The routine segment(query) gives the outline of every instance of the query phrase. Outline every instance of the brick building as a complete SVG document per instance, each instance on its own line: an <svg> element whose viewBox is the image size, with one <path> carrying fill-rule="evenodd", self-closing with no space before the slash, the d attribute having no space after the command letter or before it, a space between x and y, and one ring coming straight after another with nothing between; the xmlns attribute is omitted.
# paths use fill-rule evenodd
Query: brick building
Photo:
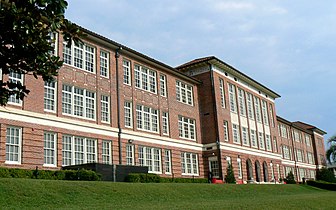
<svg viewBox="0 0 336 210"><path fill-rule="evenodd" d="M209 57L198 59L174 68L88 30L82 29L87 35L83 45L72 44L69 48L61 36L55 35L55 53L65 61L54 83L46 83L41 79L37 80L30 76L24 76L13 72L9 76L4 76L3 80L21 81L32 92L23 102L11 96L7 107L0 107L0 166L7 167L57 169L63 166L95 162L99 163L148 166L149 172L164 176L187 177L206 177L210 170L216 177L221 179L225 176L228 163L233 165L237 180L246 181L268 182L283 176L288 167L296 168L301 176L301 166L307 175L323 164L321 160L324 155L323 137L325 133L317 128L300 122L291 123L276 116L275 100L279 95L236 69L215 57ZM282 124L301 133L302 138L308 136L312 141L310 147L291 138L293 151L301 151L305 154L312 153L314 162L304 162L285 158L282 151L289 141L280 135L278 128Z"/></svg>

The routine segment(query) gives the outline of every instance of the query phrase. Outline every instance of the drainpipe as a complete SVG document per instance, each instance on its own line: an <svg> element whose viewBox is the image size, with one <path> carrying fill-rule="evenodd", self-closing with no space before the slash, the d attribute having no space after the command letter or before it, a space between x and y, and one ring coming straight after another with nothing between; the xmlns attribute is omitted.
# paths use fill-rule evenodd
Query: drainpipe
<svg viewBox="0 0 336 210"><path fill-rule="evenodd" d="M216 134L216 143L218 155L217 157L218 161L219 173L219 177L222 181L223 179L222 167L221 156L221 151L219 137L219 132L217 114L217 109L215 93L214 77L213 74L212 66L209 62L208 64L209 64L210 75L212 91L212 95L214 115L215 126Z"/></svg>
<svg viewBox="0 0 336 210"><path fill-rule="evenodd" d="M118 138L119 156L119 165L123 164L122 163L122 146L121 135L122 131L120 123L120 99L119 82L119 68L118 61L119 63L120 52L122 49L121 45L120 47L116 49L115 53L116 67L116 81L117 99L117 114Z"/></svg>

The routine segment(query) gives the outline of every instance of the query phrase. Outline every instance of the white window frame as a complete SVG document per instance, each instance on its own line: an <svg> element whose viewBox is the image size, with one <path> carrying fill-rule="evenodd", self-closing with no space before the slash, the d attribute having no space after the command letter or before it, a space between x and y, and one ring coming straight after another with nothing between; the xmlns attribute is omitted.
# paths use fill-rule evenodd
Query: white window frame
<svg viewBox="0 0 336 210"><path fill-rule="evenodd" d="M135 158L134 151L134 145L130 144L126 144L126 165L135 165L134 156Z"/></svg>
<svg viewBox="0 0 336 210"><path fill-rule="evenodd" d="M242 179L242 166L241 159L239 158L237 158L238 170L238 178L241 179Z"/></svg>
<svg viewBox="0 0 336 210"><path fill-rule="evenodd" d="M131 70L130 61L127 60L123 60L123 66L124 78L123 80L124 84L129 85L131 85Z"/></svg>
<svg viewBox="0 0 336 210"><path fill-rule="evenodd" d="M171 154L171 150L164 150L165 158L165 174L171 174L172 172L172 163Z"/></svg>
<svg viewBox="0 0 336 210"><path fill-rule="evenodd" d="M198 170L199 165L198 160L198 156L196 153L182 152L181 153L181 167L182 175L195 176L199 176L199 168Z"/></svg>
<svg viewBox="0 0 336 210"><path fill-rule="evenodd" d="M251 93L246 92L247 96L247 107L248 117L250 120L254 120L254 110L253 101L253 97Z"/></svg>
<svg viewBox="0 0 336 210"><path fill-rule="evenodd" d="M311 137L307 134L305 134L305 142L308 147L312 146L311 145Z"/></svg>
<svg viewBox="0 0 336 210"><path fill-rule="evenodd" d="M137 127L138 130L146 131L155 133L159 133L159 117L158 110L153 108L138 104L136 107L136 111Z"/></svg>
<svg viewBox="0 0 336 210"><path fill-rule="evenodd" d="M221 106L222 108L226 108L225 99L225 95L224 84L224 80L220 78L219 79L219 86L221 101Z"/></svg>
<svg viewBox="0 0 336 210"><path fill-rule="evenodd" d="M282 146L283 150L283 158L285 159L289 159L287 160L291 159L290 156L289 147L286 145L284 145Z"/></svg>
<svg viewBox="0 0 336 210"><path fill-rule="evenodd" d="M261 111L260 104L260 99L258 97L254 97L255 110L256 118L256 119L258 123L262 123Z"/></svg>
<svg viewBox="0 0 336 210"><path fill-rule="evenodd" d="M138 161L140 166L146 166L148 167L148 171L149 173L162 174L162 166L161 153L161 149L152 147L140 146L138 146Z"/></svg>
<svg viewBox="0 0 336 210"><path fill-rule="evenodd" d="M280 128L281 132L279 133L281 133L281 137L286 138L288 138L287 126L286 126L282 124L280 124Z"/></svg>
<svg viewBox="0 0 336 210"><path fill-rule="evenodd" d="M250 144L248 132L248 128L243 126L242 127L242 137L243 145L249 146Z"/></svg>
<svg viewBox="0 0 336 210"><path fill-rule="evenodd" d="M259 145L259 149L261 149L265 150L265 146L264 135L262 132L258 132Z"/></svg>
<svg viewBox="0 0 336 210"><path fill-rule="evenodd" d="M242 143L241 142L240 137L240 128L238 124L236 124L232 123L232 127L233 139L233 143L238 144Z"/></svg>
<svg viewBox="0 0 336 210"><path fill-rule="evenodd" d="M5 155L6 153L5 162L7 164L21 164L22 150L22 128L13 126L8 126L6 130L6 141L5 146L6 144ZM13 139L18 141L16 142L11 142ZM14 158L13 155L17 156L17 158ZM14 149L9 149L9 148L13 148ZM12 158L9 157L12 156Z"/></svg>
<svg viewBox="0 0 336 210"><path fill-rule="evenodd" d="M111 165L112 163L112 141L108 140L103 140L102 143L102 162L103 164L107 164Z"/></svg>
<svg viewBox="0 0 336 210"><path fill-rule="evenodd" d="M267 102L263 100L262 101L262 109L263 123L268 126L269 124L268 112L266 111L268 111L267 106Z"/></svg>
<svg viewBox="0 0 336 210"><path fill-rule="evenodd" d="M229 141L229 136L228 125L228 121L223 120L225 121L223 122L224 132L224 141Z"/></svg>
<svg viewBox="0 0 336 210"><path fill-rule="evenodd" d="M180 81L176 80L176 100L180 102L188 105L193 106L193 86Z"/></svg>
<svg viewBox="0 0 336 210"><path fill-rule="evenodd" d="M48 132L44 132L44 162L43 166L50 167L56 167L57 165L57 135L56 133ZM50 162L46 160L49 158L52 160ZM46 138L47 137L49 138Z"/></svg>
<svg viewBox="0 0 336 210"><path fill-rule="evenodd" d="M163 97L167 97L167 79L166 75L160 74L160 95Z"/></svg>
<svg viewBox="0 0 336 210"><path fill-rule="evenodd" d="M134 65L135 79L135 87L138 89L144 90L155 94L157 93L157 79L156 81L157 72L146 67L136 64Z"/></svg>
<svg viewBox="0 0 336 210"><path fill-rule="evenodd" d="M22 83L20 84L24 85L24 74L13 72L15 71L10 71L9 76L9 81L17 84L18 83ZM15 95L10 95L10 97L8 99L8 104L20 106L22 106L22 101L21 99L17 99L17 94L13 94Z"/></svg>
<svg viewBox="0 0 336 210"><path fill-rule="evenodd" d="M193 119L178 115L178 119L179 137L185 139L192 140L196 140L196 129L195 120Z"/></svg>
<svg viewBox="0 0 336 210"><path fill-rule="evenodd" d="M124 121L125 127L130 128L134 127L133 126L133 115L132 102L126 101L124 103Z"/></svg>
<svg viewBox="0 0 336 210"><path fill-rule="evenodd" d="M44 82L44 111L49 112L56 113L57 107L57 82L55 81L51 81L53 82Z"/></svg>
<svg viewBox="0 0 336 210"><path fill-rule="evenodd" d="M229 96L230 110L232 112L237 113L236 95L236 90L235 85L228 83Z"/></svg>
<svg viewBox="0 0 336 210"><path fill-rule="evenodd" d="M276 136L273 136L273 150L274 152L278 152L277 141L277 140Z"/></svg>
<svg viewBox="0 0 336 210"><path fill-rule="evenodd" d="M168 112L162 112L162 131L163 135L169 135L169 116Z"/></svg>
<svg viewBox="0 0 336 210"><path fill-rule="evenodd" d="M110 97L105 95L101 95L101 122L108 123L110 123Z"/></svg>
<svg viewBox="0 0 336 210"><path fill-rule="evenodd" d="M102 50L100 50L100 76L107 78L109 78L109 52Z"/></svg>
<svg viewBox="0 0 336 210"><path fill-rule="evenodd" d="M245 91L239 88L238 89L238 94L239 110L239 114L244 117L246 117L246 113L245 98Z"/></svg>
<svg viewBox="0 0 336 210"><path fill-rule="evenodd" d="M273 127L275 127L274 115L273 106L270 102L269 104L269 110L271 125Z"/></svg>
<svg viewBox="0 0 336 210"><path fill-rule="evenodd" d="M258 148L258 141L256 133L256 130L250 129L250 136L251 142L251 146L255 148Z"/></svg>
<svg viewBox="0 0 336 210"><path fill-rule="evenodd" d="M272 151L272 149L271 136L267 134L265 135L266 137L266 147L267 151Z"/></svg>

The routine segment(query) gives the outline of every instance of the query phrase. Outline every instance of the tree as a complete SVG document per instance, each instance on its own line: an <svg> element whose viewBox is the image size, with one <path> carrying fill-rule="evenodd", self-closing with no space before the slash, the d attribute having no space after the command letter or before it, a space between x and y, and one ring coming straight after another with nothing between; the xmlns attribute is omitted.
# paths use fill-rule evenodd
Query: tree
<svg viewBox="0 0 336 210"><path fill-rule="evenodd" d="M227 169L227 174L225 178L225 182L227 183L231 183L235 184L236 182L235 175L234 177L234 172L232 166L231 162L230 164L229 162Z"/></svg>
<svg viewBox="0 0 336 210"><path fill-rule="evenodd" d="M329 170L325 167L322 168L318 170L317 171L316 176L316 180L326 181L327 182L336 183L336 179L335 176L332 171Z"/></svg>
<svg viewBox="0 0 336 210"><path fill-rule="evenodd" d="M294 175L292 171L290 171L284 180L285 180L286 184L296 184L296 182L294 178Z"/></svg>
<svg viewBox="0 0 336 210"><path fill-rule="evenodd" d="M330 148L326 151L326 156L329 163L334 162L336 162L336 135L333 136L328 139L328 143L330 144Z"/></svg>
<svg viewBox="0 0 336 210"><path fill-rule="evenodd" d="M63 35L65 41L70 44L73 39L76 43L81 42L80 38L84 36L78 26L65 19L64 14L68 4L65 0L0 0L0 69L3 75L9 75L11 72L26 75L31 75L36 78L42 77L44 81L50 82L58 74L58 70L63 64L59 57L50 52L54 50L52 34L59 32ZM14 95L22 100L30 91L22 84L9 81L4 81L0 76L0 105L6 105L10 96Z"/></svg>

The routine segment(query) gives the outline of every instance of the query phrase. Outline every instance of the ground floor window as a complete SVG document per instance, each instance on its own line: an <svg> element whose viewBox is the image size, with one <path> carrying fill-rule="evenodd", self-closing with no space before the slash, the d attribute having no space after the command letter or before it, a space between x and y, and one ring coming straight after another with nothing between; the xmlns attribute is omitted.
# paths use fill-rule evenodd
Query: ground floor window
<svg viewBox="0 0 336 210"><path fill-rule="evenodd" d="M149 147L139 146L138 149L138 157L139 165L142 166L148 166L148 172L155 173L161 173L161 150L157 148L153 148Z"/></svg>
<svg viewBox="0 0 336 210"><path fill-rule="evenodd" d="M55 133L45 132L44 133L44 165L47 166L56 166L57 164L56 158L57 144L57 136Z"/></svg>
<svg viewBox="0 0 336 210"><path fill-rule="evenodd" d="M21 156L22 138L22 128L14 127L8 127L6 131L6 163L21 164Z"/></svg>
<svg viewBox="0 0 336 210"><path fill-rule="evenodd" d="M171 150L165 150L165 173L167 174L171 174Z"/></svg>
<svg viewBox="0 0 336 210"><path fill-rule="evenodd" d="M197 154L193 153L182 152L181 155L181 161L182 175L199 175L198 168L198 158Z"/></svg>
<svg viewBox="0 0 336 210"><path fill-rule="evenodd" d="M126 146L126 165L134 165L134 145L128 144Z"/></svg>
<svg viewBox="0 0 336 210"><path fill-rule="evenodd" d="M238 178L240 178L241 180L242 176L242 166L241 159L239 158L237 159L238 167Z"/></svg>
<svg viewBox="0 0 336 210"><path fill-rule="evenodd" d="M102 163L105 164L112 164L111 157L111 141L104 140L103 142L102 140Z"/></svg>

